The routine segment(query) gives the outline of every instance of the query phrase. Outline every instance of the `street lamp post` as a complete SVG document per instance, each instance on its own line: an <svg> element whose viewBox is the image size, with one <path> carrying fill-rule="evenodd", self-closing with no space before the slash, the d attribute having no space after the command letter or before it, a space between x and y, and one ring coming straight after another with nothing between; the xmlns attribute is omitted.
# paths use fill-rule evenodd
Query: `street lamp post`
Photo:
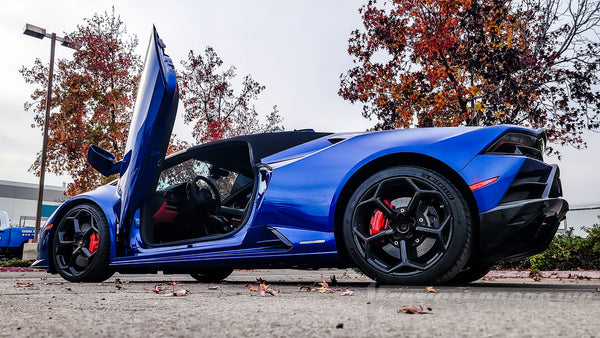
<svg viewBox="0 0 600 338"><path fill-rule="evenodd" d="M54 33L46 33L45 29L30 24L26 24L23 31L24 34L40 39L47 37L51 39L51 46L47 93L44 125L43 132L43 141L41 161L39 187L37 205L34 242L37 242L38 236L40 229L42 213L43 194L45 177L47 144L48 138L49 119L51 106L52 86L53 72L54 64L55 44L57 40L64 46L78 50L80 45L74 42L69 39L64 37L59 37Z"/></svg>

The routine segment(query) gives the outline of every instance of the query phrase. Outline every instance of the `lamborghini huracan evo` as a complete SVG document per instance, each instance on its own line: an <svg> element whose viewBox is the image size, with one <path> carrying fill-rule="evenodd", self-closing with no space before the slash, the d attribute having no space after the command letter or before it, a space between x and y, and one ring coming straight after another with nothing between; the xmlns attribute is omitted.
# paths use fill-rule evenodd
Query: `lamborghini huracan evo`
<svg viewBox="0 0 600 338"><path fill-rule="evenodd" d="M558 166L543 163L545 136L543 131L514 126L431 128L362 133L325 133L308 130L243 136L196 146L170 156L165 156L177 109L178 90L174 64L164 52L165 45L154 30L150 40L125 152L121 161L99 147L89 146L88 162L103 175L120 175L118 180L70 199L58 208L39 233L38 259L33 266L57 273L70 282L104 281L115 272L140 273L187 273L201 281L217 281L225 278L236 268L290 268L357 267L366 275L380 283L405 284L467 283L483 276L495 262L516 260L542 251L547 247L568 209L568 203L563 201Z"/></svg>

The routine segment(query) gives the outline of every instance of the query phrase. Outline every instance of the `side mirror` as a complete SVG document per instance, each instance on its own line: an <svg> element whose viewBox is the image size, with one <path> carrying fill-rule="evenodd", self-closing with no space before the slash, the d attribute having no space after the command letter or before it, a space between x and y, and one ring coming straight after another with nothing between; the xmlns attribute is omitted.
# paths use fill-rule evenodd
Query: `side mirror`
<svg viewBox="0 0 600 338"><path fill-rule="evenodd" d="M122 162L120 161L116 162L114 155L103 149L95 145L91 145L88 149L87 156L88 163L95 169L103 175L107 177L116 174L120 173Z"/></svg>

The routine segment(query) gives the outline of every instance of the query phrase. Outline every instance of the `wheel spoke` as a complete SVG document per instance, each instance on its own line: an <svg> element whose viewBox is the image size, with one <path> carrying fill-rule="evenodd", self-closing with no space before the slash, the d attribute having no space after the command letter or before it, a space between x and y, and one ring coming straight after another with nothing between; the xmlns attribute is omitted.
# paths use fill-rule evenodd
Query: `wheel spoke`
<svg viewBox="0 0 600 338"><path fill-rule="evenodd" d="M81 231L78 218L73 218L73 223L74 233L81 233Z"/></svg>
<svg viewBox="0 0 600 338"><path fill-rule="evenodd" d="M82 255L89 259L91 259L95 254L95 252L90 252L87 248L83 247L82 246L81 251Z"/></svg>
<svg viewBox="0 0 600 338"><path fill-rule="evenodd" d="M368 237L364 236L358 229L354 228L353 232L357 238L361 240L364 244L364 256L367 260L371 255L371 248L378 240L382 240L387 237L392 235L395 232L391 229L388 229Z"/></svg>
<svg viewBox="0 0 600 338"><path fill-rule="evenodd" d="M448 214L442 223L441 223L439 228L434 228L423 226L419 226L415 228L415 231L423 234L428 237L436 239L442 250L444 253L447 249L448 243L445 243L443 236L443 232L447 225L450 224L452 217Z"/></svg>
<svg viewBox="0 0 600 338"><path fill-rule="evenodd" d="M71 241L59 240L58 243L59 247L72 247L76 245L76 243L75 241Z"/></svg>
<svg viewBox="0 0 600 338"><path fill-rule="evenodd" d="M394 231L392 229L388 229L379 232L373 235L366 238L365 241L368 242L372 242L383 239L384 238L393 235Z"/></svg>
<svg viewBox="0 0 600 338"><path fill-rule="evenodd" d="M406 242L406 240L401 240L399 244L400 248L401 256L401 262L385 272L390 273L391 273L403 267L407 267L419 270L421 271L425 269L423 265L412 262L409 258Z"/></svg>

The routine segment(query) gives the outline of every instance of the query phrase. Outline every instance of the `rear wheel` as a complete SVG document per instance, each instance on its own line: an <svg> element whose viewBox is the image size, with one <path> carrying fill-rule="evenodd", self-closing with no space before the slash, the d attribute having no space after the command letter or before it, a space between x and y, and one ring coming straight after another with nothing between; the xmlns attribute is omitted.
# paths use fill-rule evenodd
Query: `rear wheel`
<svg viewBox="0 0 600 338"><path fill-rule="evenodd" d="M208 269L200 271L199 272L190 274L195 280L202 282L217 282L221 281L231 275L234 269L226 268L221 269Z"/></svg>
<svg viewBox="0 0 600 338"><path fill-rule="evenodd" d="M472 224L469 210L463 196L449 180L434 171L425 168L409 166L399 166L383 170L373 175L360 185L351 197L344 216L343 236L350 256L363 273L380 283L389 284L433 284L442 283L451 279L461 270L469 258L472 239Z"/></svg>
<svg viewBox="0 0 600 338"><path fill-rule="evenodd" d="M107 220L102 211L92 204L82 204L74 207L69 210L58 224L53 241L52 254L57 272L65 279L72 282L95 282L102 281L110 277L114 273L109 267L110 240Z"/></svg>

